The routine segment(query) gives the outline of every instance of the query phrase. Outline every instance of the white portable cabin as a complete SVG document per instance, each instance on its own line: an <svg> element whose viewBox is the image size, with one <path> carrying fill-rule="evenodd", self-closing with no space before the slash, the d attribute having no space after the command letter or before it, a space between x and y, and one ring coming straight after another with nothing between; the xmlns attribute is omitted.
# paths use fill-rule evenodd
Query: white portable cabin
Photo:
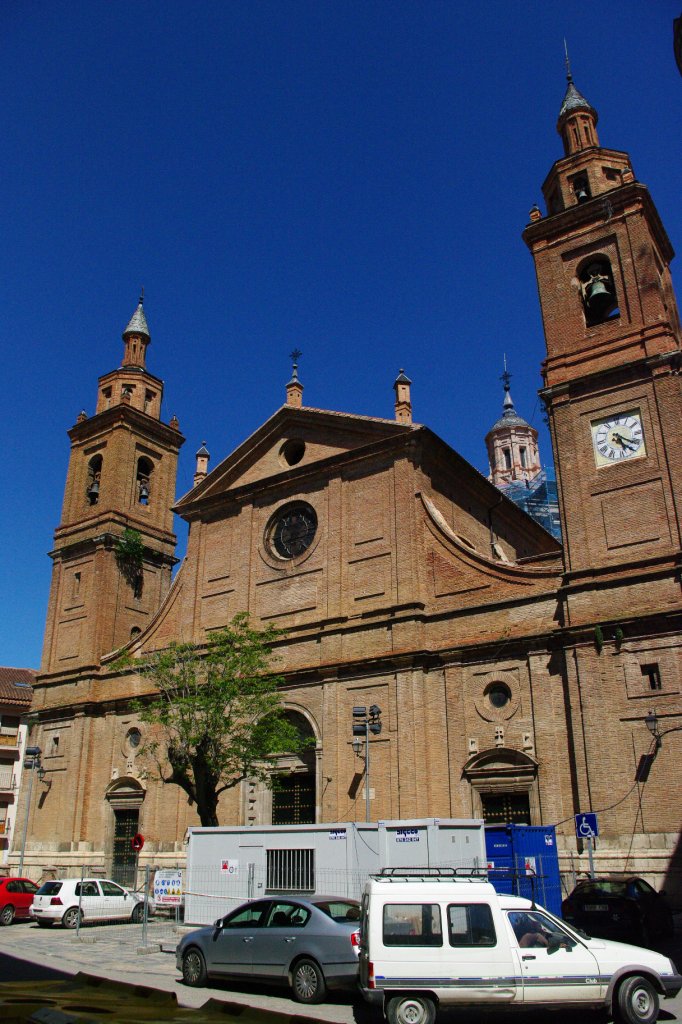
<svg viewBox="0 0 682 1024"><path fill-rule="evenodd" d="M441 867L486 868L484 822L479 819L431 819L288 826L238 827L226 826L189 828L185 894L185 921L194 924L209 924L242 902L272 893L312 893L360 898L367 877L385 867Z"/></svg>

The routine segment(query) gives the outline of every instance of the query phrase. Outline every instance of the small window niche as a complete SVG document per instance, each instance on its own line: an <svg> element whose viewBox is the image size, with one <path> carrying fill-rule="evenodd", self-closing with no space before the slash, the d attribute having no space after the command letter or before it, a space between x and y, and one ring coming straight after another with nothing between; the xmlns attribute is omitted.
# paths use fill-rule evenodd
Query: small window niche
<svg viewBox="0 0 682 1024"><path fill-rule="evenodd" d="M151 497L151 485L153 470L153 465L151 461L145 457L141 457L138 461L137 466L136 487L138 503L145 506L149 505Z"/></svg>
<svg viewBox="0 0 682 1024"><path fill-rule="evenodd" d="M512 466L511 451L509 448L504 448L503 451L504 465L504 469L511 470Z"/></svg>
<svg viewBox="0 0 682 1024"><path fill-rule="evenodd" d="M603 256L590 258L579 270L578 274L586 323L588 327L608 322L620 316L620 312L610 260Z"/></svg>
<svg viewBox="0 0 682 1024"><path fill-rule="evenodd" d="M100 484L103 460L101 455L95 455L88 461L88 470L86 490L86 494L89 504L93 506L99 503L100 495Z"/></svg>
<svg viewBox="0 0 682 1024"><path fill-rule="evenodd" d="M662 682L660 670L658 663L649 663L640 665L642 676L648 686L649 691L656 691L662 689Z"/></svg>
<svg viewBox="0 0 682 1024"><path fill-rule="evenodd" d="M592 198L587 173L582 173L569 180L578 205L585 202Z"/></svg>

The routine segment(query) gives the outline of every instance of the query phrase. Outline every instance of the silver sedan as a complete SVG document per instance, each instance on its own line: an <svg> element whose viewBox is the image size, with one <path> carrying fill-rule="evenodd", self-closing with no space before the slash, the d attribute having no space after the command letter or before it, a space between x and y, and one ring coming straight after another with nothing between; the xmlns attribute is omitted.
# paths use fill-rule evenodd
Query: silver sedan
<svg viewBox="0 0 682 1024"><path fill-rule="evenodd" d="M183 936L176 949L177 966L187 985L204 986L210 978L225 977L290 985L295 1000L304 1003L320 1003L330 988L353 988L357 983L360 907L357 901L340 897L314 896L276 896L243 904L214 924Z"/></svg>

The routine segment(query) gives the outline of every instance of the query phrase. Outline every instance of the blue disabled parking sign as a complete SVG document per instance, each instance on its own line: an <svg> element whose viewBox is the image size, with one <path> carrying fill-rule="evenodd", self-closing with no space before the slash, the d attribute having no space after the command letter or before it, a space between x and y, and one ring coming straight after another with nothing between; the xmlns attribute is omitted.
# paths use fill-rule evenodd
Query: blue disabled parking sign
<svg viewBox="0 0 682 1024"><path fill-rule="evenodd" d="M597 814L590 812L575 814L575 830L577 838L582 839L589 839L597 837L599 834Z"/></svg>

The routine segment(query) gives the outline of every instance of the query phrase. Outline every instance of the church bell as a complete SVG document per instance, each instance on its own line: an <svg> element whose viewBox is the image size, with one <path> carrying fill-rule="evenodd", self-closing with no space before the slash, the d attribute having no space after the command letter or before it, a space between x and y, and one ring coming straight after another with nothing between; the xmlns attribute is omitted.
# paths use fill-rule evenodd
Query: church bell
<svg viewBox="0 0 682 1024"><path fill-rule="evenodd" d="M606 312L612 303L613 297L604 279L596 278L585 285L585 300L587 305L591 312L598 314Z"/></svg>

